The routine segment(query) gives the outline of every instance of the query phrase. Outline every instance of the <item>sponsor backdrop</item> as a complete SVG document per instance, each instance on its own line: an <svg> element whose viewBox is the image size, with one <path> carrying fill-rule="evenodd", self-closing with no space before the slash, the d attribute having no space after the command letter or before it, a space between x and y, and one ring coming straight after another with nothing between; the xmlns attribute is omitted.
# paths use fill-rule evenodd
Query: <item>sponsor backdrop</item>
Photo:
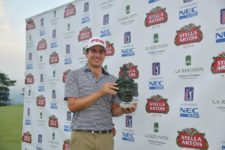
<svg viewBox="0 0 225 150"><path fill-rule="evenodd" d="M70 125L73 113L68 110L67 104L64 100L64 83L68 73L72 70L84 66L87 60L83 54L83 48L88 39L94 36L99 36L107 41L107 56L104 66L108 71L118 77L122 67L127 67L129 76L138 84L139 96L135 97L139 107L135 113L119 117L114 119L116 131L115 142L115 150L135 150L139 149L146 150L175 150L184 149L225 150L225 122L224 118L225 112L225 96L224 92L225 86L225 4L224 0L211 1L189 0L176 0L172 3L164 0L76 0L67 4L26 19L26 62L24 112L22 140L22 150L70 150L70 138L71 130Z"/></svg>

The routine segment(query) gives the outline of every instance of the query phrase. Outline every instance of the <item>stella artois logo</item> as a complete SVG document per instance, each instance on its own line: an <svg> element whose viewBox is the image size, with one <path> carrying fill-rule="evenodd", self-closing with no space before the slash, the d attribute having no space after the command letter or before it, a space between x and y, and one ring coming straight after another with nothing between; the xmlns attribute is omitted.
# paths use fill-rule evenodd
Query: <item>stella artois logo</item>
<svg viewBox="0 0 225 150"><path fill-rule="evenodd" d="M115 51L113 44L113 43L108 42L110 41L106 41L106 56L113 56Z"/></svg>
<svg viewBox="0 0 225 150"><path fill-rule="evenodd" d="M169 106L167 102L167 99L165 99L159 95L155 95L157 96L152 96L151 98L147 99L146 110L146 112L151 113L160 113L167 114L169 111Z"/></svg>
<svg viewBox="0 0 225 150"><path fill-rule="evenodd" d="M32 134L31 136L30 132L25 132L24 134L23 132L22 141L28 143L32 143Z"/></svg>
<svg viewBox="0 0 225 150"><path fill-rule="evenodd" d="M80 31L78 38L78 41L82 41L90 39L92 37L92 33L91 28L86 27L84 28Z"/></svg>
<svg viewBox="0 0 225 150"><path fill-rule="evenodd" d="M57 54L54 50L54 52L52 52L49 59L49 63L52 64L59 63L59 59L58 52Z"/></svg>
<svg viewBox="0 0 225 150"><path fill-rule="evenodd" d="M214 74L221 73L225 73L225 52L224 52L220 54L216 57L213 57L213 62L211 66L211 72Z"/></svg>
<svg viewBox="0 0 225 150"><path fill-rule="evenodd" d="M178 146L180 147L187 148L191 148L201 150L208 150L209 146L207 140L205 139L205 135L204 133L200 133L200 132L193 128L187 128L181 131L178 131L178 135L176 141Z"/></svg>
<svg viewBox="0 0 225 150"><path fill-rule="evenodd" d="M132 63L127 63L129 64L124 64L121 68L120 66L119 78L123 76L124 74L123 70L124 71L125 70L128 74L129 77L133 79L137 79L139 76L139 72L137 68L137 66Z"/></svg>
<svg viewBox="0 0 225 150"><path fill-rule="evenodd" d="M200 26L197 26L191 23L191 24L185 26L180 29L181 30L176 31L176 34L174 42L176 43L174 44L178 46L180 45L199 42L203 39L203 34L201 30L200 31Z"/></svg>
<svg viewBox="0 0 225 150"><path fill-rule="evenodd" d="M58 120L55 115L53 115L49 117L49 122L48 123L49 127L59 128L58 127Z"/></svg>
<svg viewBox="0 0 225 150"><path fill-rule="evenodd" d="M150 12L146 14L145 23L145 25L146 27L155 25L157 24L166 23L168 19L168 14L167 16L166 8L162 8L158 6L154 8L153 8Z"/></svg>
<svg viewBox="0 0 225 150"><path fill-rule="evenodd" d="M64 84L66 80L68 75L71 71L69 68L68 70L64 71L63 73L63 77L62 80Z"/></svg>
<svg viewBox="0 0 225 150"><path fill-rule="evenodd" d="M34 78L32 74L28 74L27 76L26 74L25 83L26 84L33 84L34 82Z"/></svg>
<svg viewBox="0 0 225 150"><path fill-rule="evenodd" d="M26 23L26 30L35 29L35 24L33 19L28 19L28 21Z"/></svg>
<svg viewBox="0 0 225 150"><path fill-rule="evenodd" d="M37 49L38 50L43 50L47 49L47 43L45 39L42 39L42 40L38 42Z"/></svg>
<svg viewBox="0 0 225 150"><path fill-rule="evenodd" d="M70 150L70 140L68 139L64 141L63 146L63 150Z"/></svg>
<svg viewBox="0 0 225 150"><path fill-rule="evenodd" d="M64 18L66 18L70 16L72 16L76 14L76 10L75 5L71 4L69 4L65 9L64 14Z"/></svg>
<svg viewBox="0 0 225 150"><path fill-rule="evenodd" d="M44 107L46 103L45 97L42 95L41 95L36 98L36 102L37 106L39 106Z"/></svg>

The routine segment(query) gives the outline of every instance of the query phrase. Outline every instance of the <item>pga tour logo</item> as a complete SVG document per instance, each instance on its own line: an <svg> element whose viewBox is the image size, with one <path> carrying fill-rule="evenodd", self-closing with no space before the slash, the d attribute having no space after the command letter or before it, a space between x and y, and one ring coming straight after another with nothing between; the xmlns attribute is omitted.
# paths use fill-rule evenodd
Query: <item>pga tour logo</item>
<svg viewBox="0 0 225 150"><path fill-rule="evenodd" d="M132 43L131 42L131 32L125 32L124 35L124 44Z"/></svg>
<svg viewBox="0 0 225 150"><path fill-rule="evenodd" d="M222 150L225 150L225 146L222 146Z"/></svg>
<svg viewBox="0 0 225 150"><path fill-rule="evenodd" d="M221 9L220 14L220 21L221 19L220 23L222 24L225 24L225 8L223 9Z"/></svg>
<svg viewBox="0 0 225 150"><path fill-rule="evenodd" d="M109 23L109 14L105 14L103 17L103 25L108 25Z"/></svg>
<svg viewBox="0 0 225 150"><path fill-rule="evenodd" d="M156 63L152 63L152 75L160 75L160 63L158 62L154 62Z"/></svg>
<svg viewBox="0 0 225 150"><path fill-rule="evenodd" d="M133 127L132 126L132 116L128 115L127 114L126 119L125 126L129 128Z"/></svg>
<svg viewBox="0 0 225 150"><path fill-rule="evenodd" d="M194 87L185 87L185 96L184 97L185 101L193 101L194 95Z"/></svg>

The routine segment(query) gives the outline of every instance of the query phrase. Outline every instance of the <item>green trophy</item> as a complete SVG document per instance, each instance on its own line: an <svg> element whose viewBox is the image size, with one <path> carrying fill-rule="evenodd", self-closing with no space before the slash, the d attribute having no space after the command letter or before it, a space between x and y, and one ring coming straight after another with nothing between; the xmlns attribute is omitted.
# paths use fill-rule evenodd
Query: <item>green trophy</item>
<svg viewBox="0 0 225 150"><path fill-rule="evenodd" d="M118 91L117 96L118 96L121 103L120 102L121 107L126 108L130 107L132 104L136 103L136 100L134 100L134 96L138 96L138 87L137 83L135 83L133 79L129 77L128 73L126 72L128 71L127 68L122 68L123 73L122 74L119 79L116 80L116 84L117 83L119 88Z"/></svg>

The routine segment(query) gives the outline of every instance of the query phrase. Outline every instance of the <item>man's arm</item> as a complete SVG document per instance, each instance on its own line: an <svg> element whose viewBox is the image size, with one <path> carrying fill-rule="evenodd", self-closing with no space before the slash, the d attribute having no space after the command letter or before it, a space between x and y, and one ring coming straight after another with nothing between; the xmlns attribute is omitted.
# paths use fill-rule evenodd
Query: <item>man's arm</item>
<svg viewBox="0 0 225 150"><path fill-rule="evenodd" d="M105 83L103 87L99 90L87 96L78 98L72 97L68 97L67 100L69 110L72 112L80 111L81 110L91 106L92 104L98 100L103 96L108 93L112 94L116 94L116 90L119 89L115 86L118 84L112 83Z"/></svg>

